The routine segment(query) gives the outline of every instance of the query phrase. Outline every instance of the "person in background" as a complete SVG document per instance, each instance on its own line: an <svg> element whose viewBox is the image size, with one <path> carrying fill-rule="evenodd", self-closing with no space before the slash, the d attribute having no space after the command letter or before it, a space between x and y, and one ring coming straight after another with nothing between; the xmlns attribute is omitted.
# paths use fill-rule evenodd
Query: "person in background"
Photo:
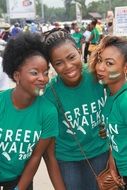
<svg viewBox="0 0 127 190"><path fill-rule="evenodd" d="M64 27L64 28L69 34L71 31L69 25L65 24Z"/></svg>
<svg viewBox="0 0 127 190"><path fill-rule="evenodd" d="M74 22L73 21L71 25L71 29L70 33L72 34L76 31L74 29L77 25L78 24Z"/></svg>
<svg viewBox="0 0 127 190"><path fill-rule="evenodd" d="M10 28L5 28L3 32L1 33L0 38L7 42L10 38L11 37Z"/></svg>
<svg viewBox="0 0 127 190"><path fill-rule="evenodd" d="M58 29L61 28L60 23L56 22L54 24L54 28Z"/></svg>
<svg viewBox="0 0 127 190"><path fill-rule="evenodd" d="M35 33L37 32L37 26L33 21L30 25L30 32Z"/></svg>
<svg viewBox="0 0 127 190"><path fill-rule="evenodd" d="M58 75L54 78L51 81L47 87L44 94L56 107L58 111L59 131L60 131L59 135L56 140L55 149L55 153L65 185L67 190L98 190L98 186L95 177L88 164L86 158L88 158L95 171L97 175L104 169L105 169L109 155L109 146L106 138L104 139L101 138L98 133L101 122L100 120L101 110L105 103L105 99L104 90L102 86L95 79L93 75L87 70L87 66L82 63L81 58L81 54L79 50L76 45L75 41L68 32L62 29L57 30L53 30L46 33L44 38L45 44L46 49L52 65ZM47 167L50 175L52 173L51 162L47 157L46 161L47 163ZM85 152L86 157L85 157L80 148ZM56 92L58 98L54 95L54 91ZM57 102L59 98L61 105ZM70 124L69 126L68 121Z"/></svg>
<svg viewBox="0 0 127 190"><path fill-rule="evenodd" d="M106 103L102 111L103 116L103 120L107 129L108 135L112 149L112 154L114 158L116 164L117 170L114 174L113 172L112 175L114 179L119 186L123 186L124 185L123 189L127 189L127 139L126 141L127 133L127 119L126 115L127 105L127 50L127 40L116 36L107 36L102 40L97 49L91 57L90 60L90 66L91 70L95 73L99 81L106 86L107 86L108 90L107 99ZM118 174L122 177L117 176L117 172L118 170ZM110 165L111 169L114 166Z"/></svg>
<svg viewBox="0 0 127 190"><path fill-rule="evenodd" d="M19 25L19 23L15 23L14 26L11 31L11 37L14 38L18 35L16 34L18 34L22 31Z"/></svg>
<svg viewBox="0 0 127 190"><path fill-rule="evenodd" d="M74 39L76 43L76 47L82 52L82 47L83 39L83 35L80 31L80 30L79 26L75 26L74 30L75 32L71 35L73 39Z"/></svg>
<svg viewBox="0 0 127 190"><path fill-rule="evenodd" d="M91 32L91 34L89 40L88 39L89 44L96 46L95 47L96 50L96 47L98 44L100 40L100 36L98 31L96 27L97 21L95 18L90 24ZM90 49L90 45L89 46L89 54L93 53L92 52Z"/></svg>
<svg viewBox="0 0 127 190"><path fill-rule="evenodd" d="M91 33L91 31L90 24L88 24L84 33L83 34L85 43L84 54L84 63L88 63L88 58L89 50L88 52L89 44L89 40Z"/></svg>
<svg viewBox="0 0 127 190"><path fill-rule="evenodd" d="M23 32L30 32L30 24L26 23L25 24L23 28Z"/></svg>
<svg viewBox="0 0 127 190"><path fill-rule="evenodd" d="M104 37L103 32L103 28L102 21L101 20L97 20L96 29L98 30L100 38L100 40Z"/></svg>
<svg viewBox="0 0 127 190"><path fill-rule="evenodd" d="M57 111L53 104L46 99L42 94L46 84L47 84L49 79L48 76L48 59L45 53L43 44L40 36L28 33L22 33L14 39L10 39L5 49L3 56L3 70L16 84L15 88L9 89L5 91L0 93L0 162L0 187L3 187L3 190L31 190L33 189L31 181L39 165L41 158L44 153L46 149L52 149L49 147L53 145L54 139L58 134L58 116ZM60 190L60 189L65 190L60 174L56 173L58 179L54 181L54 185L55 189ZM50 152L50 159L52 159L54 152Z"/></svg>
<svg viewBox="0 0 127 190"><path fill-rule="evenodd" d="M107 29L108 35L111 35L112 37L113 33L113 19L109 19L107 25Z"/></svg>
<svg viewBox="0 0 127 190"><path fill-rule="evenodd" d="M10 88L10 80L6 73L4 72L3 71L2 61L2 57L0 57L0 91L6 90L6 89Z"/></svg>

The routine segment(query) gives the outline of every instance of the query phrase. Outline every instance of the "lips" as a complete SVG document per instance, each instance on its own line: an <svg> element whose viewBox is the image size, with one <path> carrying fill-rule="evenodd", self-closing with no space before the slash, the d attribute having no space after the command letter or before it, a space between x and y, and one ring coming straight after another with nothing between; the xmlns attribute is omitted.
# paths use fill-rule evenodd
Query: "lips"
<svg viewBox="0 0 127 190"><path fill-rule="evenodd" d="M76 70L72 70L74 71L66 72L65 74L67 77L72 78L76 76L77 76L77 71Z"/></svg>
<svg viewBox="0 0 127 190"><path fill-rule="evenodd" d="M45 87L45 85L43 84L39 84L37 85L36 83L36 87L40 89L44 89Z"/></svg>
<svg viewBox="0 0 127 190"><path fill-rule="evenodd" d="M105 79L104 78L104 75L98 74L97 73L97 78L101 80Z"/></svg>

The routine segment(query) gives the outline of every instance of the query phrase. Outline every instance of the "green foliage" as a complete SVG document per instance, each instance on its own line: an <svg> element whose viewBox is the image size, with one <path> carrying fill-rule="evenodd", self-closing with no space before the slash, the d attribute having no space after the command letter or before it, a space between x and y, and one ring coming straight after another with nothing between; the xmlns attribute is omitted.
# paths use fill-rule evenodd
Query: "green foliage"
<svg viewBox="0 0 127 190"><path fill-rule="evenodd" d="M84 17L87 13L85 2L87 0L63 0L64 2L65 7L66 11L66 20L71 20L76 19L75 10L75 3L78 2L81 4L82 8L81 13L82 11L82 16Z"/></svg>
<svg viewBox="0 0 127 190"><path fill-rule="evenodd" d="M7 12L6 9L6 0L0 0L0 16L1 18L2 14Z"/></svg>
<svg viewBox="0 0 127 190"><path fill-rule="evenodd" d="M111 3L111 7L113 11L115 7L126 6L127 6L127 1L125 0L112 0Z"/></svg>
<svg viewBox="0 0 127 190"><path fill-rule="evenodd" d="M44 8L45 22L50 22L61 21L65 20L65 9L63 8L48 8L46 5Z"/></svg>
<svg viewBox="0 0 127 190"><path fill-rule="evenodd" d="M113 10L114 12L115 8L115 7L126 6L127 6L127 3L125 1L121 0L101 0L97 2L94 1L89 4L87 8L87 11L90 12L96 12L100 13L104 18L106 15L108 10Z"/></svg>

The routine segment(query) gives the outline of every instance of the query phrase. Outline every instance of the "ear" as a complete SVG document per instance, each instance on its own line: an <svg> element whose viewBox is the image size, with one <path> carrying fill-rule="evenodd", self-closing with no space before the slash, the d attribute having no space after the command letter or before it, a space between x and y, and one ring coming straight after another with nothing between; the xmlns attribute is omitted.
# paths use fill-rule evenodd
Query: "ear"
<svg viewBox="0 0 127 190"><path fill-rule="evenodd" d="M81 50L79 49L77 49L80 55L81 55Z"/></svg>
<svg viewBox="0 0 127 190"><path fill-rule="evenodd" d="M20 73L17 71L15 71L13 75L14 80L18 86L20 79Z"/></svg>

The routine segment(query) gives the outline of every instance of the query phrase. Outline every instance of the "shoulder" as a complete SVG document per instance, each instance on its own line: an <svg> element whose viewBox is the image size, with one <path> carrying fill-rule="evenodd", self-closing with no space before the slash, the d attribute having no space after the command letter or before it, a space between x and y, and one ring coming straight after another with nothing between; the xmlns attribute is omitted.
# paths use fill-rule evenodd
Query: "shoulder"
<svg viewBox="0 0 127 190"><path fill-rule="evenodd" d="M114 95L113 99L114 101L114 105L116 109L116 111L118 111L121 116L126 117L127 103L127 84L124 84L118 92Z"/></svg>
<svg viewBox="0 0 127 190"><path fill-rule="evenodd" d="M80 32L79 35L80 33L80 37L83 37L83 33Z"/></svg>
<svg viewBox="0 0 127 190"><path fill-rule="evenodd" d="M42 109L44 113L48 113L49 114L55 112L56 112L56 108L52 102L44 95L38 98L40 98L39 104L40 102L41 104L41 111Z"/></svg>
<svg viewBox="0 0 127 190"><path fill-rule="evenodd" d="M86 65L83 69L83 76L85 85L88 86L88 89L91 89L93 93L98 92L96 93L100 93L100 95L104 95L104 86L99 83L96 78L94 74L89 70L88 65Z"/></svg>
<svg viewBox="0 0 127 190"><path fill-rule="evenodd" d="M92 79L93 82L97 82L97 81L94 75L89 69L88 64L84 64L82 70L84 77L88 80L86 81L91 81Z"/></svg>
<svg viewBox="0 0 127 190"><path fill-rule="evenodd" d="M95 30L94 29L91 31L91 35L93 35Z"/></svg>
<svg viewBox="0 0 127 190"><path fill-rule="evenodd" d="M9 90L1 91L0 94L0 101L7 98L5 97L9 94L11 89L7 89Z"/></svg>
<svg viewBox="0 0 127 190"><path fill-rule="evenodd" d="M8 98L10 91L11 90L4 90L6 91L1 91L0 94L0 114L2 111L3 110L7 109L7 104L8 100L9 96Z"/></svg>
<svg viewBox="0 0 127 190"><path fill-rule="evenodd" d="M51 86L53 86L56 90L58 87L60 82L57 75L56 77L55 75L55 77L51 79L51 81L47 84L44 94L45 97L49 99L49 100L53 102L54 100L54 95L53 95Z"/></svg>
<svg viewBox="0 0 127 190"><path fill-rule="evenodd" d="M125 91L118 96L115 101L116 109L116 114L117 112L120 116L121 117L123 118L124 122L127 122L127 116L126 118L127 113L126 115L127 105L127 90Z"/></svg>
<svg viewBox="0 0 127 190"><path fill-rule="evenodd" d="M121 111L124 109L124 110L127 109L127 88L125 91L120 94L116 100L117 104L117 106L118 104Z"/></svg>
<svg viewBox="0 0 127 190"><path fill-rule="evenodd" d="M38 97L38 102L35 109L37 109L38 114L38 118L40 118L41 122L45 123L46 122L47 124L47 120L48 121L52 122L52 120L57 120L58 116L57 108L56 108L54 104L43 95L44 96Z"/></svg>

